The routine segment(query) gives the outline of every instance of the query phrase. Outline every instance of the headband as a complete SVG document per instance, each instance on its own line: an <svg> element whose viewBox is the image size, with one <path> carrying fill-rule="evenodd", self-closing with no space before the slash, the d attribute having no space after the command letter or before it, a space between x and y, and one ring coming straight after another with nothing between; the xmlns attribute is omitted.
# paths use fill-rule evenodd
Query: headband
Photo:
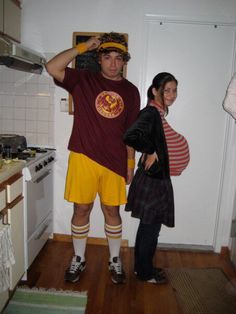
<svg viewBox="0 0 236 314"><path fill-rule="evenodd" d="M104 42L106 43L102 43L99 47L98 50L102 50L100 49L104 48L102 49L107 48L117 48L123 51L123 52L127 52L127 46L126 48L123 44L112 42Z"/></svg>

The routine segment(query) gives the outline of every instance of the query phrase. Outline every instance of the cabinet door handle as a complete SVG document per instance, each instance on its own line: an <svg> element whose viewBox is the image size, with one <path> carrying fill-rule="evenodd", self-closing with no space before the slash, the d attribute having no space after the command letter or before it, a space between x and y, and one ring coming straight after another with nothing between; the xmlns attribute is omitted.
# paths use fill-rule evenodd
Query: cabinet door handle
<svg viewBox="0 0 236 314"><path fill-rule="evenodd" d="M6 212L6 214L2 213L0 213L0 220L2 220L2 224L5 225L10 225L8 221L8 216Z"/></svg>

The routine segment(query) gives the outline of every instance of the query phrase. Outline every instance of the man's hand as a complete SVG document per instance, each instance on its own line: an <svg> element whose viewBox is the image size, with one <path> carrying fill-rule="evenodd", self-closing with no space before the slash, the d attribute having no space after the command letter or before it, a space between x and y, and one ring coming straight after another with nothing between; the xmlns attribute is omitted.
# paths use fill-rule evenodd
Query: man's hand
<svg viewBox="0 0 236 314"><path fill-rule="evenodd" d="M86 41L87 49L89 51L91 51L97 48L98 48L99 44L100 46L101 41L99 40L99 36L93 36L95 37L91 37L87 40L89 41Z"/></svg>
<svg viewBox="0 0 236 314"><path fill-rule="evenodd" d="M132 181L134 174L134 169L130 168L128 168L127 171L127 175L126 184L129 185Z"/></svg>
<svg viewBox="0 0 236 314"><path fill-rule="evenodd" d="M127 152L127 173L126 184L128 185L130 184L132 180L134 175L135 161L135 151L132 147L126 146Z"/></svg>

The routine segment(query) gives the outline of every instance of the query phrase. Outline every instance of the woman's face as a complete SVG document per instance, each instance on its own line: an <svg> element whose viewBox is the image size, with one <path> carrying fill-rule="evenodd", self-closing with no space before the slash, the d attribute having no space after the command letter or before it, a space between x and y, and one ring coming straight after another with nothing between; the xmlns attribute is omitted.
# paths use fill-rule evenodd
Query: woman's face
<svg viewBox="0 0 236 314"><path fill-rule="evenodd" d="M167 82L163 90L163 97L161 97L160 92L160 90L159 90L154 93L155 101L160 102L165 106L167 107L172 105L175 100L176 100L177 96L177 85L175 81L169 81L171 82ZM163 103L164 101L164 105Z"/></svg>

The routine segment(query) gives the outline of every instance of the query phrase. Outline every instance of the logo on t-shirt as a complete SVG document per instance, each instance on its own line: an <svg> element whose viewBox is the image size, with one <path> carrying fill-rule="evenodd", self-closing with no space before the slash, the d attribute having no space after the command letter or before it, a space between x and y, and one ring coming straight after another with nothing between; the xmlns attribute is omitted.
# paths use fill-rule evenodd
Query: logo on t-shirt
<svg viewBox="0 0 236 314"><path fill-rule="evenodd" d="M95 103L96 108L99 114L107 118L114 118L120 115L124 109L124 104L122 99L120 95L112 91L102 91L97 97Z"/></svg>

